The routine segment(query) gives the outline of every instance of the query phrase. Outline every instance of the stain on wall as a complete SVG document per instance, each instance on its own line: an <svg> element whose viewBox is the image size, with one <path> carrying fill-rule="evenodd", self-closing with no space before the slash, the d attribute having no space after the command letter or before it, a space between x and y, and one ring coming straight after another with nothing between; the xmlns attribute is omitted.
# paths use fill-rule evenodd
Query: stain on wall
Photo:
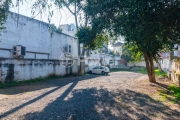
<svg viewBox="0 0 180 120"><path fill-rule="evenodd" d="M2 63L2 66L0 68L0 83L7 83L13 81L22 81L26 80L35 79L41 77L46 77L51 75L56 76L62 76L71 74L70 72L70 68L66 68L60 65L58 60L43 60L43 64L42 64L41 60L33 59L35 60L25 59L19 59L21 60L15 59L3 59L1 63ZM77 65L73 65L72 68L72 74L78 74L77 71Z"/></svg>
<svg viewBox="0 0 180 120"><path fill-rule="evenodd" d="M14 64L8 64L8 68L7 73L5 79L5 83L6 83L10 82L14 80Z"/></svg>

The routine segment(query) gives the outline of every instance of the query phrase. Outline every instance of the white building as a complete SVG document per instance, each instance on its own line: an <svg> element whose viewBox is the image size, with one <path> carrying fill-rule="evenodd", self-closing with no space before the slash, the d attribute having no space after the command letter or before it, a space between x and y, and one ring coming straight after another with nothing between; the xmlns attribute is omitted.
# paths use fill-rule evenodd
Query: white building
<svg viewBox="0 0 180 120"><path fill-rule="evenodd" d="M113 63L109 61L113 61L112 58L113 60L113 56L108 53L107 48L108 50L107 45L104 44L102 48L100 50L90 51L86 51L85 58L86 71L87 73L89 69L90 71L93 67L103 65L111 67L113 64ZM75 36L76 30L76 26L73 24L62 24L64 25L60 25L59 28L61 28L63 33L65 33L72 36ZM80 46L81 48L81 52L83 48L83 47L82 43Z"/></svg>
<svg viewBox="0 0 180 120"><path fill-rule="evenodd" d="M119 54L120 55L122 55L122 47L123 43L119 42L116 43L112 45L113 49L113 51Z"/></svg>
<svg viewBox="0 0 180 120"><path fill-rule="evenodd" d="M1 36L0 37L0 72L1 76L0 77L0 82L7 82L15 80L17 81L22 80L26 80L33 79L41 77L46 77L50 75L57 75L62 76L68 74L77 74L78 70L77 65L78 52L77 39L69 35L62 33L58 33L48 30L48 24L41 21L37 20L24 16L14 13L10 12L7 19L6 23L3 25L7 28L0 32ZM59 60L60 56L65 52L70 52L74 57L73 63L72 67L66 68L62 66ZM17 45L23 46L22 49L15 49ZM17 58L21 53L23 58ZM21 50L24 51L20 53Z"/></svg>
<svg viewBox="0 0 180 120"><path fill-rule="evenodd" d="M76 31L76 26L73 24L68 25L70 24L63 24L58 27L62 30L62 32L71 36L74 36L75 38L75 34L77 30Z"/></svg>
<svg viewBox="0 0 180 120"><path fill-rule="evenodd" d="M107 66L111 68L111 67L113 64L114 63L110 61L113 61L113 55L110 55L108 52L108 51L103 50L107 48L104 44L103 47L99 50L91 51L88 55L87 53L89 52L86 52L85 58L86 58L85 62L86 66L86 71L87 73L90 69L91 70L96 66L102 66L100 65L104 66Z"/></svg>

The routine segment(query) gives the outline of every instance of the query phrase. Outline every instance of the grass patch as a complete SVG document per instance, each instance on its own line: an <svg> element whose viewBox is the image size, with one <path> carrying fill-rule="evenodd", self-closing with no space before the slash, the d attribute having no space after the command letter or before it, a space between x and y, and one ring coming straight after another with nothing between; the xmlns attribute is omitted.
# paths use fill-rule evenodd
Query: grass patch
<svg viewBox="0 0 180 120"><path fill-rule="evenodd" d="M155 69L154 71L156 76L159 77L166 77L167 75L164 71L160 72L159 69Z"/></svg>
<svg viewBox="0 0 180 120"><path fill-rule="evenodd" d="M34 79L21 81L14 81L7 83L0 84L0 88L3 88L15 86L24 85L31 84L44 81L52 80L54 78L61 78L64 76L48 76L50 77L42 78L42 77Z"/></svg>
<svg viewBox="0 0 180 120"><path fill-rule="evenodd" d="M164 71L160 72L159 69L155 69L154 71L156 76L159 77L166 77L167 75ZM143 74L147 74L147 70L144 68L142 68L142 70L141 68L139 72Z"/></svg>
<svg viewBox="0 0 180 120"><path fill-rule="evenodd" d="M147 74L147 70L144 68L142 68L138 71L143 74Z"/></svg>
<svg viewBox="0 0 180 120"><path fill-rule="evenodd" d="M173 84L171 84L168 88L167 90L159 90L158 92L160 96L161 96L163 101L169 101L175 103L179 102L180 100L180 88L177 86Z"/></svg>
<svg viewBox="0 0 180 120"><path fill-rule="evenodd" d="M110 72L114 72L125 71L130 71L130 69L126 68L114 68L110 69Z"/></svg>
<svg viewBox="0 0 180 120"><path fill-rule="evenodd" d="M180 101L180 88L173 84L168 87L168 88L173 94L173 95L176 99L176 100Z"/></svg>

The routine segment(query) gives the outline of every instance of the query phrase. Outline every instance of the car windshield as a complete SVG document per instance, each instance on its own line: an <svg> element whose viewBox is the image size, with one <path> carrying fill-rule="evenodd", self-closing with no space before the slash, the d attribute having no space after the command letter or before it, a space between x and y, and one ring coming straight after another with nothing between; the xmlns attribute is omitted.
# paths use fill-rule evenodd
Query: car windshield
<svg viewBox="0 0 180 120"><path fill-rule="evenodd" d="M104 67L100 67L100 69L104 69Z"/></svg>
<svg viewBox="0 0 180 120"><path fill-rule="evenodd" d="M97 69L99 67L95 67L92 69Z"/></svg>
<svg viewBox="0 0 180 120"><path fill-rule="evenodd" d="M96 67L92 69L101 69L101 67L99 66Z"/></svg>

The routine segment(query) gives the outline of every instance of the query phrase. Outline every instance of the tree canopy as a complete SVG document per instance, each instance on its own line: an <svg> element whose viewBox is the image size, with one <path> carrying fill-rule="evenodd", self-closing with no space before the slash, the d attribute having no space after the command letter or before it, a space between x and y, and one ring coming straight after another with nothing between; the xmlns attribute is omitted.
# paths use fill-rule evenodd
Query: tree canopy
<svg viewBox="0 0 180 120"><path fill-rule="evenodd" d="M137 46L129 43L130 44L124 44L122 47L122 53L121 58L125 60L127 61L125 62L132 62L133 63L138 62L144 60L142 52L138 50Z"/></svg>
<svg viewBox="0 0 180 120"><path fill-rule="evenodd" d="M126 42L130 43L130 42L137 46L138 50L142 52L144 56L149 77L151 82L155 82L153 59L156 55L160 51L165 47L169 49L169 50L173 49L174 45L180 43L180 20L179 12L180 14L179 1L177 0L172 1L166 0L161 1L149 0L88 0L84 9L84 10L91 18L91 25L97 27L102 30L106 29L114 35L120 35L124 36Z"/></svg>
<svg viewBox="0 0 180 120"><path fill-rule="evenodd" d="M102 33L98 34L97 34L95 30L91 30L93 29L89 27L80 27L76 34L77 38L78 36L79 42L84 44L84 48L90 50L96 50L102 47L103 44L108 42L108 37L107 35Z"/></svg>
<svg viewBox="0 0 180 120"><path fill-rule="evenodd" d="M49 27L50 30L58 33L62 33L62 29L56 27L55 24L50 24Z"/></svg>

